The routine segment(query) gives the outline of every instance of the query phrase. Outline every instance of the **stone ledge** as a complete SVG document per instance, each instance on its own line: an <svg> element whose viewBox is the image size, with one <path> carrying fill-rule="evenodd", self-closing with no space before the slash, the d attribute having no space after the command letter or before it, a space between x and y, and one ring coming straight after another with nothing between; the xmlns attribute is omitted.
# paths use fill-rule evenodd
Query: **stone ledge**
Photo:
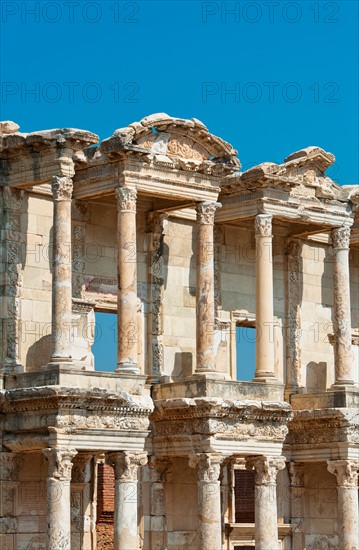
<svg viewBox="0 0 359 550"><path fill-rule="evenodd" d="M292 394L290 397L290 402L294 410L322 409L339 408L352 408L359 407L359 387L354 386L349 388L337 388L329 389L327 392L311 394Z"/></svg>

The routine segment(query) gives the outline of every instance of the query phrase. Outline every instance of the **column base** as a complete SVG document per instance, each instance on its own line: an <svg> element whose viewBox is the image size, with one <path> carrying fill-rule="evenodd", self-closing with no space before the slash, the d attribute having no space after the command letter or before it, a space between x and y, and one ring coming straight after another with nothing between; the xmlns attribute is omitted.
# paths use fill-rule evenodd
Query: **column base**
<svg viewBox="0 0 359 550"><path fill-rule="evenodd" d="M255 376L252 380L252 382L258 383L271 384L280 384L279 380L271 373L263 373L263 374Z"/></svg>
<svg viewBox="0 0 359 550"><path fill-rule="evenodd" d="M74 363L72 357L52 357L47 365L45 365L40 368L45 369L48 367L60 367L65 368L72 369L76 368Z"/></svg>
<svg viewBox="0 0 359 550"><path fill-rule="evenodd" d="M120 374L133 374L137 375L141 374L140 370L137 363L120 363L115 370L115 373Z"/></svg>
<svg viewBox="0 0 359 550"><path fill-rule="evenodd" d="M349 387L353 387L355 384L356 383L352 380L340 380L331 385L331 389L332 388L336 390L345 389Z"/></svg>

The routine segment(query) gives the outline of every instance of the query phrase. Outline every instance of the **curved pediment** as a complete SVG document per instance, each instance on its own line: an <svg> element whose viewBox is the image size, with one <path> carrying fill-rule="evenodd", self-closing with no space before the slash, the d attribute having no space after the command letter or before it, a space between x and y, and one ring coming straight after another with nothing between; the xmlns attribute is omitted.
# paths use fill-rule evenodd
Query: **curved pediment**
<svg viewBox="0 0 359 550"><path fill-rule="evenodd" d="M195 118L189 120L171 117L164 113L150 115L126 127L116 130L112 136L101 144L101 150L105 153L113 153L124 148L138 147L150 153L193 160L201 162L208 160L225 162L239 168L240 164L237 155L237 151L228 143L210 133L205 125Z"/></svg>

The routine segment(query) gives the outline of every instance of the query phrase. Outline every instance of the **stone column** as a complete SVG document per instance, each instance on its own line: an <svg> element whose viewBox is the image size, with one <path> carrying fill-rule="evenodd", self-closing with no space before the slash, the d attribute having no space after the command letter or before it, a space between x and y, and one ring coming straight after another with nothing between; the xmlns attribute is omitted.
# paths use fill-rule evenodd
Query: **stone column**
<svg viewBox="0 0 359 550"><path fill-rule="evenodd" d="M116 192L118 211L118 232L117 236L118 242L118 363L116 371L121 374L139 374L138 359L138 335L139 329L137 321L137 258L136 235L136 204L137 192L135 188L129 187L117 187Z"/></svg>
<svg viewBox="0 0 359 550"><path fill-rule="evenodd" d="M350 226L344 226L332 230L332 238L334 259L333 268L334 282L333 280L334 302L334 321L333 319L334 331L335 386L353 385L353 358L351 336L350 280L349 269Z"/></svg>
<svg viewBox="0 0 359 550"><path fill-rule="evenodd" d="M327 461L329 473L336 475L338 492L338 524L339 546L341 550L358 550L359 546L358 489L358 479L359 461L340 460L334 461Z"/></svg>
<svg viewBox="0 0 359 550"><path fill-rule="evenodd" d="M219 475L220 477L221 463L224 458L220 455L209 453L202 453L200 454L190 455L189 463L190 467L197 467L198 479L198 523L199 541L201 550L220 550L222 547L222 531L221 508L221 497Z"/></svg>
<svg viewBox="0 0 359 550"><path fill-rule="evenodd" d="M302 294L301 263L301 240L292 238L287 240L286 245L287 267L287 326L286 349L286 395L293 393L297 393L301 383L301 298Z"/></svg>
<svg viewBox="0 0 359 550"><path fill-rule="evenodd" d="M47 550L71 550L71 499L70 491L72 464L72 460L78 452L74 449L68 448L64 449L50 448L43 451L48 461L47 496L47 514L48 536Z"/></svg>
<svg viewBox="0 0 359 550"><path fill-rule="evenodd" d="M211 373L215 372L214 341L215 306L214 293L214 219L216 210L221 207L220 203L210 202L203 202L198 204L196 208L197 214L197 249L196 272L196 328L197 336L196 347L197 351L196 358L196 374L202 374Z"/></svg>
<svg viewBox="0 0 359 550"><path fill-rule="evenodd" d="M150 259L149 272L150 294L150 309L148 317L148 362L149 366L148 373L148 383L158 383L161 377L163 370L163 313L162 309L164 286L163 244L164 238L164 226L169 214L164 213L150 212L148 216L148 224L147 229L150 234Z"/></svg>
<svg viewBox="0 0 359 550"><path fill-rule="evenodd" d="M272 248L272 215L260 214L255 217L256 249L256 328L257 332L256 339L256 371L254 380L261 382L270 381L275 381L274 364L274 354L273 299L273 271Z"/></svg>
<svg viewBox="0 0 359 550"><path fill-rule="evenodd" d="M150 473L150 550L161 550L167 547L167 531L166 508L166 492L164 484L165 484L167 472L171 466L171 460L166 458L156 458L153 455L149 461Z"/></svg>
<svg viewBox="0 0 359 550"><path fill-rule="evenodd" d="M278 535L277 500L276 489L276 479L278 471L285 468L285 457L272 457L260 456L258 457L250 457L246 459L246 469L255 469L255 546L256 550L279 550Z"/></svg>
<svg viewBox="0 0 359 550"><path fill-rule="evenodd" d="M139 550L138 522L137 474L139 466L144 466L147 462L147 455L144 453L132 453L125 451L123 452L115 452L107 455L106 461L114 467L115 473L115 496L114 529L114 550Z"/></svg>
<svg viewBox="0 0 359 550"><path fill-rule="evenodd" d="M73 367L72 358L70 352L70 344L72 309L72 283L71 228L71 200L73 188L73 183L71 178L67 177L60 177L54 176L51 183L54 204L53 221L53 260L52 283L52 326L53 352L51 357L50 364L64 364Z"/></svg>
<svg viewBox="0 0 359 550"><path fill-rule="evenodd" d="M292 462L289 465L290 486L291 504L291 523L293 524L292 539L292 550L302 550L305 546L303 523L304 509L303 510L304 502L304 464Z"/></svg>

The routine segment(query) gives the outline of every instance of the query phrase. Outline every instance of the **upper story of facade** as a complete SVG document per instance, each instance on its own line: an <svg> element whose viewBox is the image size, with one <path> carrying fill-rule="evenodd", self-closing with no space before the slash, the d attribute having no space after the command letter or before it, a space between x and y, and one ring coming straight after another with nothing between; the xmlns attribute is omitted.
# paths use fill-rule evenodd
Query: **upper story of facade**
<svg viewBox="0 0 359 550"><path fill-rule="evenodd" d="M232 387L233 395L269 398L273 401L308 394L325 394L323 405L328 404L330 389L353 388L358 382L359 296L359 186L339 186L324 173L334 162L334 156L318 147L309 147L288 156L282 164L266 162L242 172L236 151L195 119L184 120L157 113L119 130L99 144L97 135L79 129L59 129L20 134L16 125L1 123L1 228L3 247L0 266L1 288L1 370L5 389L58 383L60 370L69 385L126 389L135 394L139 385L160 382L158 397L191 396L191 384L206 381L208 394ZM97 372L92 348L96 333L96 312L117 313L117 364L108 365L108 375ZM252 382L229 384L240 379L243 365L240 330L255 329L256 362Z"/></svg>

